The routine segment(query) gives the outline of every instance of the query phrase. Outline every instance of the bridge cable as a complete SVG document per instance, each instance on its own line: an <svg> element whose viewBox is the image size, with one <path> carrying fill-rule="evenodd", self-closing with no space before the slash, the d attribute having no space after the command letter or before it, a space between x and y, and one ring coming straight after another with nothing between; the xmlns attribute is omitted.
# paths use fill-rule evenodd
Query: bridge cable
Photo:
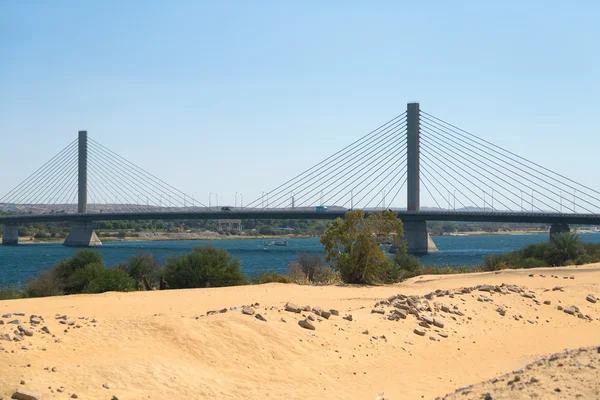
<svg viewBox="0 0 600 400"><path fill-rule="evenodd" d="M450 155L448 155L445 151L441 150L433 145L429 148L430 145L425 136L423 134L423 148L429 150L434 155L440 158L445 156L441 155L442 151L446 156L446 160L467 174L480 182L485 185L493 189L490 185L485 183L475 176L462 168L453 161L455 158ZM450 167L452 170L460 176L485 194L488 193L475 184L469 179L458 173L452 168ZM499 202L502 206L509 210L511 210L510 208L500 201ZM480 199L485 203L485 199L480 196L476 194L476 196ZM506 198L510 201L514 202L511 198ZM519 204L515 203L517 206Z"/></svg>
<svg viewBox="0 0 600 400"><path fill-rule="evenodd" d="M123 163L117 158L112 157L110 154L100 148L93 147L92 153L107 165L113 165L114 168L118 165L123 168L115 174L120 177L124 173L134 181L137 187L146 192L144 193L147 198L153 197L153 202L157 207L162 208L157 201L158 199L157 193L164 194L169 198L173 197L177 198L180 196L171 191L166 191L155 183L131 169L128 165ZM150 196L148 196L148 193L154 193ZM127 181L124 183L129 186ZM171 206L170 201L168 206ZM136 196L134 192L134 197Z"/></svg>
<svg viewBox="0 0 600 400"><path fill-rule="evenodd" d="M361 178L371 171L376 167L377 167L388 162L392 159L397 156L398 152L403 145L400 141L396 146L387 149L387 151L381 152L375 158L362 168L363 173L359 175L357 174L353 175L341 182L336 186L327 192L325 193L328 194L337 189L348 182L349 178L355 180ZM338 191L335 195L329 198L324 204L325 204L333 197L337 196L341 192L348 188L352 183L352 181ZM364 179L358 184L354 187L357 187L363 183L367 179L375 174L371 174L370 176ZM310 207L314 206L315 202L314 201L308 206ZM356 166L350 171L354 171L357 167Z"/></svg>
<svg viewBox="0 0 600 400"><path fill-rule="evenodd" d="M441 210L442 208L435 197L433 195L426 184L425 183L421 178L420 176L419 179L419 180L421 184L426 190L432 198L436 204L438 208L439 209Z"/></svg>
<svg viewBox="0 0 600 400"><path fill-rule="evenodd" d="M157 190L163 193L165 192L158 188L145 186L145 183L141 179L125 168L119 171L113 172L126 187L131 187L132 190L136 188L142 192L146 198L148 202L150 197L153 199L153 205L160 207L156 199L157 199L156 194ZM109 160L106 156L94 149L91 152L92 155L100 160L101 164L104 163L108 166L114 163ZM126 175L133 180L130 182L124 179L124 175ZM139 193L133 192L133 196L139 198ZM102 170L106 173L112 173L104 169ZM152 193L149 197L147 193ZM115 168L115 165L111 166ZM135 188L132 186L135 185Z"/></svg>
<svg viewBox="0 0 600 400"><path fill-rule="evenodd" d="M489 162L490 162L503 168L507 171L537 186L538 186L551 193L558 196L556 193L536 182L514 171L509 169L502 165L490 159ZM514 177L509 175L503 174L508 178L513 180L523 186L556 203L560 203L559 202L540 191L535 189ZM444 139L444 143L448 144L448 141L458 144L452 139L445 135L449 133L444 134L434 127L430 127L424 123L423 127L425 131L431 133L428 129L435 129L437 136L440 140ZM480 159L481 155L470 149L463 146L462 151L466 150L475 155L474 159L482 163L488 167L498 172L503 173L485 161ZM535 176L528 172L515 167L522 172L559 189L560 188L545 180ZM464 143L468 146L470 146L478 151L483 152L495 158L498 158L482 149L473 146L468 143ZM558 210L544 202L541 203L559 212ZM506 180L503 179L494 174L493 175L507 183ZM578 197L577 198L589 204L594 205ZM529 201L525 201L529 204L532 205ZM492 174L489 171L485 172ZM455 148L457 147L451 146Z"/></svg>
<svg viewBox="0 0 600 400"><path fill-rule="evenodd" d="M58 154L50 161L45 164L29 177L10 192L11 199L14 204L21 204L23 198L27 199L33 190L34 191L40 187L39 181L48 178L49 171L54 171L57 166L59 166L65 157L70 157L72 152L75 150L76 146L74 142ZM4 201L8 194L0 200ZM29 182L24 183L29 180Z"/></svg>
<svg viewBox="0 0 600 400"><path fill-rule="evenodd" d="M120 160L124 163L137 170L140 174L144 174L149 177L150 177L160 185L171 189L173 193L177 193L180 198L183 198L184 202L189 198L194 204L198 204L203 207L207 207L201 202L196 200L192 197L181 191L169 184L158 178L152 174L146 171L114 152L92 139L90 139L94 144L100 147L113 157Z"/></svg>
<svg viewBox="0 0 600 400"><path fill-rule="evenodd" d="M449 181L440 173L439 175L443 177L450 185L470 202L473 203L471 204L481 210L481 207L477 206L475 202L474 202L458 188L454 184ZM426 160L432 163L438 168L440 167L438 163L430 159L426 152L420 154L422 154ZM450 174L447 174L457 182L470 191L477 196L470 188L460 182L457 178ZM459 200L458 201L465 209L469 207L467 207ZM439 169L447 172L447 169ZM460 173L459 176L464 179L464 178ZM454 200L456 200L456 196L454 194ZM451 167L451 169L456 173ZM480 188L477 189L481 190ZM443 165L446 166L446 164Z"/></svg>
<svg viewBox="0 0 600 400"><path fill-rule="evenodd" d="M63 178L64 174L63 170L68 169L70 163L76 160L76 152L74 149L71 154L65 153L57 163L46 171L40 178L41 182L35 181L36 185L30 189L27 193L23 193L18 200L20 202L26 202L32 204L39 204L41 200L45 197L45 191L50 188L56 181L55 177Z"/></svg>
<svg viewBox="0 0 600 400"><path fill-rule="evenodd" d="M332 196L327 199L324 204L329 204L330 201L337 196L343 191L351 185L349 184L343 188L341 189ZM400 149L399 150L397 154L396 154L392 153L392 156L396 156L402 152L405 148L406 146L405 141L391 149L391 150L395 150L399 147L404 147ZM340 186L344 184L349 180L351 179L355 179L355 175L351 175L351 176L347 178L337 186L331 190L330 190L324 194L327 195ZM384 172L385 174L385 169L380 175L381 176ZM337 204L333 204L331 205L335 205ZM380 165L381 163L377 164ZM400 161L400 159L397 160ZM393 165L395 164L390 164Z"/></svg>
<svg viewBox="0 0 600 400"><path fill-rule="evenodd" d="M389 204L391 205L404 186L406 184L407 180L407 179L402 180L406 175L408 171L406 171L406 172L404 175L396 184L402 181L402 185L399 187ZM378 207L381 202L377 204L376 208ZM384 199L380 200L383 201L383 200ZM392 189L393 191L393 186Z"/></svg>
<svg viewBox="0 0 600 400"><path fill-rule="evenodd" d="M393 118L377 128L345 147L335 153L294 177L272 190L267 193L268 196L292 182L325 163L329 164L334 157L344 154L356 147L364 141L374 135L379 135L383 129L387 129L389 124L398 124L398 120L402 119L405 120L406 111ZM263 198L257 199L249 203L246 208L253 206L259 202Z"/></svg>
<svg viewBox="0 0 600 400"><path fill-rule="evenodd" d="M375 147L398 134L396 133L407 126L402 121L399 124L385 130L374 136L368 141L362 144L357 151L355 148L351 153L343 155L345 158L343 162L337 162L334 167L333 171L340 169L344 170L346 165L355 160L360 155L361 159L360 163L364 163L369 159L365 159L365 157L369 156L379 149ZM329 172L330 180L332 179L331 174L332 171L322 170L330 163L337 160L343 156L339 156L328 163L322 166L308 175L299 180L294 183L295 187L290 188L291 185L287 185L282 195L282 190L276 193L268 192L269 197L280 195L270 202L278 202L282 197L288 194L286 193L298 191L307 184L313 184L314 180L325 173ZM301 184L300 183L320 170L322 171L308 181ZM315 182L319 182L322 179L320 179ZM336 177L339 173L335 175Z"/></svg>
<svg viewBox="0 0 600 400"><path fill-rule="evenodd" d="M372 171L374 167L377 167L383 163L388 163L390 156L390 151L383 154L388 154L387 158L383 160L378 162L377 164L373 166L355 179L362 178L366 174L371 171ZM353 187L352 191L361 186L366 180L371 178L376 173L372 173L372 174L363 179ZM367 188L370 187L373 182L377 177L370 182L357 192L352 195L357 196L361 193ZM394 148L390 149L392 150L391 154L392 158L397 157L400 152L396 152L396 147L401 146L399 145ZM346 188L349 186L351 185L347 185ZM344 205L348 203L347 201Z"/></svg>
<svg viewBox="0 0 600 400"><path fill-rule="evenodd" d="M523 200L527 204L538 209L540 211L544 211L531 202L518 195L509 189L492 180L481 172L481 165L476 165L478 173L490 180L495 184L512 194L514 196ZM513 179L528 190L539 193L542 196L549 199L554 202L555 200L547 196L538 190L535 189L512 177L507 176L509 179ZM476 153L472 158L483 164L485 166L501 173L501 171L476 157ZM489 174L514 187L514 185L502 178L492 173L488 170L484 170ZM496 190L501 195L517 205L521 210L522 206L521 206L500 191ZM434 141L441 146L442 146L434 136L423 135L424 138ZM450 146L451 147L458 150L466 150L464 149L459 149L451 144L442 139L441 139L446 147ZM540 200L541 203L557 212L560 212L556 208ZM460 162L456 157L452 157L450 153L444 152L448 156ZM463 156L464 160L472 164L475 164L470 160ZM423 126L425 132L429 132L427 127ZM519 187L518 189L523 193L523 189ZM540 185L534 182L533 183L539 186Z"/></svg>
<svg viewBox="0 0 600 400"><path fill-rule="evenodd" d="M390 184L395 181L394 187L393 185L390 191L393 190L398 181L396 180L397 176L406 168L405 160L406 162L406 154L400 157L397 162L399 162L397 168L391 168L390 171L381 181L382 182L386 181L391 174L397 171L395 175L382 187L381 191L385 192ZM377 196L380 192L376 192L376 194L365 204L365 208L374 201ZM359 204L364 199L365 195L355 204ZM344 205L348 203L346 202Z"/></svg>
<svg viewBox="0 0 600 400"><path fill-rule="evenodd" d="M537 173L577 192L600 202L600 199L599 199L580 189L578 189L568 184L550 176L541 171L535 169L518 161L513 158L498 152L483 144L471 141L467 141L465 135L462 135L458 132L451 130L449 133L449 129L438 123L431 121L431 122L437 125L431 125L431 128L437 128L436 131L442 130L447 135L456 139L456 135L463 139L465 143L479 152L483 152L500 161L505 162L507 160L502 159L495 155L495 154L515 162ZM536 179L561 190L568 191L560 187L515 165L511 165L511 167L516 169L519 171L531 176ZM546 190L551 191L548 189L538 183L524 177L520 174L508 168L505 169L510 172L539 186L542 187ZM592 206L597 207L596 205L580 197L575 194L574 197ZM593 190L582 184L577 184L587 189L589 189L596 193L600 193ZM553 202L559 203L559 202L549 197ZM556 175L562 177L562 175L552 172ZM491 160L490 160L496 164L501 165ZM513 154L507 150L504 151ZM538 165L532 162L531 163L537 166ZM566 179L573 182L575 182L567 178ZM424 117L426 121L428 117ZM481 139L485 142L488 141ZM493 152L491 153L485 150ZM514 155L517 157L522 158L518 156ZM496 147L501 148L494 145ZM542 193L538 191L538 193ZM557 194L552 192L553 194Z"/></svg>
<svg viewBox="0 0 600 400"><path fill-rule="evenodd" d="M446 202L445 197L439 190L437 186L432 183L425 168L420 168L420 173L434 189L440 196L442 200L442 204ZM434 200L438 205L439 207L439 203L435 200ZM450 206L449 204L449 208L450 210ZM439 208L442 209L442 207Z"/></svg>
<svg viewBox="0 0 600 400"><path fill-rule="evenodd" d="M314 186L316 183L320 182L325 178L329 177L324 183L331 181L335 177L339 176L341 172L347 173L348 169L354 165L350 163L360 157L359 164L354 166L350 171L355 169L362 164L368 163L373 156L372 155L380 149L376 146L387 141L396 136L399 130L403 129L405 125L401 126L403 127L386 132L373 143L369 142L365 143L357 152L351 154L351 157L340 163L338 162L333 169L333 171L323 170L309 181L302 183L301 185L287 190L284 194L271 201L276 202L280 200L282 196L284 196L291 191L295 192L308 185ZM315 190L311 190L300 197L301 199ZM327 175L319 179L315 179L327 172ZM341 169L342 171L332 175L332 173L338 170ZM295 184L298 185L306 177ZM278 207L282 203L278 203L275 207ZM372 144L368 148L367 144ZM269 196L273 196L270 192Z"/></svg>
<svg viewBox="0 0 600 400"><path fill-rule="evenodd" d="M587 186L577 182L569 178L549 169L541 165L526 159L512 152L494 144L486 140L466 131L451 124L443 120L425 112L421 111L423 114L457 130L476 139L511 155L518 158L546 171L556 175L570 182L580 186L595 193L600 195L600 191L595 190ZM511 158L511 160L519 163L524 166L534 170L533 168L525 164ZM569 186L571 189L577 190L576 188ZM436 123L440 126L442 124ZM546 177L553 179L549 176ZM566 183L565 186L568 186Z"/></svg>
<svg viewBox="0 0 600 400"><path fill-rule="evenodd" d="M11 190L2 197L0 199L0 203L4 203L4 200L13 194L13 192L24 185L34 177L47 166L55 162L56 159L61 156L63 152L68 152L73 145L78 141L74 140L48 161L31 174L24 180Z"/></svg>

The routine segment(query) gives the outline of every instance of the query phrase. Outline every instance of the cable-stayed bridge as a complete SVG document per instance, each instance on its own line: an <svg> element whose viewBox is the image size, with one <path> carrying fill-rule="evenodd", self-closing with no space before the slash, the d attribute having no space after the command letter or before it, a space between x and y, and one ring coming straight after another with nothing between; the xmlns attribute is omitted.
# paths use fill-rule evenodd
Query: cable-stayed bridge
<svg viewBox="0 0 600 400"><path fill-rule="evenodd" d="M600 192L524 158L421 110L419 103L409 103L406 111L315 165L243 206L208 206L120 156L89 137L85 131L79 132L79 137L13 189L0 198L0 221L3 225L3 244L18 244L18 223L70 221L73 228L64 245L92 246L101 244L94 232L94 222L102 220L194 219L332 219L343 216L350 209L360 209L370 212L391 208L402 218L410 252L420 254L438 250L426 231L426 221L470 221L538 223L552 224L551 233L569 231L569 224L600 225Z"/></svg>

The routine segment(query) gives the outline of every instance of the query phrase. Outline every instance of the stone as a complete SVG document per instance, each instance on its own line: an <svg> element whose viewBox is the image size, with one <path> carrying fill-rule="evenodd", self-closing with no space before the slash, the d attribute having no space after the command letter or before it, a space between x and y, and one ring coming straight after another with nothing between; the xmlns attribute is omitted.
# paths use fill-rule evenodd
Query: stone
<svg viewBox="0 0 600 400"><path fill-rule="evenodd" d="M312 323L312 322L307 319L303 319L305 320L300 320L298 323L302 328L310 330L315 330L315 327Z"/></svg>
<svg viewBox="0 0 600 400"><path fill-rule="evenodd" d="M324 319L329 319L331 316L332 315L331 312L323 310L321 313L321 317L326 318Z"/></svg>
<svg viewBox="0 0 600 400"><path fill-rule="evenodd" d="M320 316L321 316L322 311L323 311L320 307L316 306L314 308L313 306L312 312L317 315Z"/></svg>
<svg viewBox="0 0 600 400"><path fill-rule="evenodd" d="M0 340L11 341L15 340L15 336L13 333L9 332L8 333L0 334Z"/></svg>
<svg viewBox="0 0 600 400"><path fill-rule="evenodd" d="M528 298L531 299L532 299L536 296L533 294L528 292L524 292L523 294L522 292L522 297Z"/></svg>
<svg viewBox="0 0 600 400"><path fill-rule="evenodd" d="M71 396L71 398L76 399L78 398L77 394L73 393Z"/></svg>
<svg viewBox="0 0 600 400"><path fill-rule="evenodd" d="M371 313L372 313L383 314L381 315L385 314L385 310L380 308L375 308L373 309L372 309Z"/></svg>
<svg viewBox="0 0 600 400"><path fill-rule="evenodd" d="M40 318L35 317L31 317L33 318L30 318L30 323L34 325L37 325L41 323L42 322Z"/></svg>
<svg viewBox="0 0 600 400"><path fill-rule="evenodd" d="M437 318L434 318L433 321L433 325L439 328L444 328L444 322L441 320Z"/></svg>
<svg viewBox="0 0 600 400"><path fill-rule="evenodd" d="M308 315L307 318L308 319L311 321L315 321L315 319L313 315Z"/></svg>
<svg viewBox="0 0 600 400"><path fill-rule="evenodd" d="M7 319L12 317L12 314L8 313L10 314L4 314L3 313L2 318L7 318Z"/></svg>
<svg viewBox="0 0 600 400"><path fill-rule="evenodd" d="M491 292L493 289L493 287L489 285L482 285L478 287L479 292L480 291Z"/></svg>
<svg viewBox="0 0 600 400"><path fill-rule="evenodd" d="M441 311L448 313L450 312L450 307L448 305L444 304L442 304L441 309Z"/></svg>
<svg viewBox="0 0 600 400"><path fill-rule="evenodd" d="M300 313L302 312L302 308L292 303L288 302L285 306L285 310L291 312L296 313Z"/></svg>
<svg viewBox="0 0 600 400"><path fill-rule="evenodd" d="M351 314L349 314L345 316L342 318L349 321L353 321L353 318Z"/></svg>
<svg viewBox="0 0 600 400"><path fill-rule="evenodd" d="M405 310L395 309L391 312L396 315L397 315L402 319L406 319L408 314Z"/></svg>
<svg viewBox="0 0 600 400"><path fill-rule="evenodd" d="M329 312L332 314L330 315L339 316L339 311L334 309L330 309Z"/></svg>
<svg viewBox="0 0 600 400"><path fill-rule="evenodd" d="M596 297L591 294L588 294L586 298L587 301L592 303L596 303L598 301Z"/></svg>
<svg viewBox="0 0 600 400"><path fill-rule="evenodd" d="M546 305L550 305L551 303L551 301L549 300L545 300L543 303Z"/></svg>
<svg viewBox="0 0 600 400"><path fill-rule="evenodd" d="M49 328L46 326L45 326L41 328L42 331L48 334L51 334Z"/></svg>
<svg viewBox="0 0 600 400"><path fill-rule="evenodd" d="M13 314L13 315L18 316L25 316L25 313L21 312L16 312L14 313Z"/></svg>
<svg viewBox="0 0 600 400"><path fill-rule="evenodd" d="M110 388L109 384L105 383L101 386L106 389L110 389Z"/></svg>
<svg viewBox="0 0 600 400"><path fill-rule="evenodd" d="M41 393L23 389L19 388L18 388L15 393L11 396L12 399L19 400L42 400L42 395Z"/></svg>
<svg viewBox="0 0 600 400"><path fill-rule="evenodd" d="M576 315L574 314L578 311L572 306L568 307L565 307L563 310L564 312L569 314L572 315Z"/></svg>
<svg viewBox="0 0 600 400"><path fill-rule="evenodd" d="M21 324L20 320L13 320L9 322L7 323L9 324L19 325Z"/></svg>
<svg viewBox="0 0 600 400"><path fill-rule="evenodd" d="M29 336L29 337L33 336L33 331L24 327L21 325L19 325L18 328L19 331L22 332L25 336Z"/></svg>
<svg viewBox="0 0 600 400"><path fill-rule="evenodd" d="M425 336L426 332L424 329L419 328L415 328L413 332L418 335L421 336Z"/></svg>
<svg viewBox="0 0 600 400"><path fill-rule="evenodd" d="M260 314L256 314L255 318L261 321L266 322L267 322L266 318L264 317Z"/></svg>
<svg viewBox="0 0 600 400"><path fill-rule="evenodd" d="M387 298L388 303L389 301L390 303L399 298L399 296L397 295L393 295Z"/></svg>
<svg viewBox="0 0 600 400"><path fill-rule="evenodd" d="M252 308L248 306L244 306L242 309L242 313L246 315L253 315L255 314L255 310Z"/></svg>
<svg viewBox="0 0 600 400"><path fill-rule="evenodd" d="M430 328L430 324L429 324L425 321L421 321L420 323L419 321L419 326L426 328Z"/></svg>
<svg viewBox="0 0 600 400"><path fill-rule="evenodd" d="M443 332L439 332L438 335L444 338L447 338L448 336L448 334Z"/></svg>

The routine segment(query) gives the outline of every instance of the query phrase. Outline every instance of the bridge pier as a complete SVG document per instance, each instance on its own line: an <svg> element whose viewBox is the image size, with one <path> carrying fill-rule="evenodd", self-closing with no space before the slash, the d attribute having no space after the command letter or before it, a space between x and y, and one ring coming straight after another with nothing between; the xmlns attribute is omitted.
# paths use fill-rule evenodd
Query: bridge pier
<svg viewBox="0 0 600 400"><path fill-rule="evenodd" d="M410 254L417 255L434 254L439 252L436 245L427 231L426 221L407 221L403 224L404 226L405 238L407 242L407 252Z"/></svg>
<svg viewBox="0 0 600 400"><path fill-rule="evenodd" d="M3 225L2 236L2 245L17 245L18 243L18 225L13 225L5 224Z"/></svg>
<svg viewBox="0 0 600 400"><path fill-rule="evenodd" d="M570 232L570 228L568 224L564 223L555 223L551 225L550 232L550 237L551 237L556 234L565 233L566 233Z"/></svg>
<svg viewBox="0 0 600 400"><path fill-rule="evenodd" d="M63 245L71 247L97 247L102 246L102 243L94 231L94 226L93 222L73 222L71 230L69 234L63 243Z"/></svg>
<svg viewBox="0 0 600 400"><path fill-rule="evenodd" d="M78 142L78 214L87 214L87 131L79 131ZM73 247L96 247L103 245L94 231L93 222L74 222L69 234L62 245Z"/></svg>
<svg viewBox="0 0 600 400"><path fill-rule="evenodd" d="M407 106L407 211L412 212L420 212L420 107L419 103L409 103ZM408 254L421 255L433 253L438 253L437 247L426 230L426 220L404 221L405 238L408 245Z"/></svg>

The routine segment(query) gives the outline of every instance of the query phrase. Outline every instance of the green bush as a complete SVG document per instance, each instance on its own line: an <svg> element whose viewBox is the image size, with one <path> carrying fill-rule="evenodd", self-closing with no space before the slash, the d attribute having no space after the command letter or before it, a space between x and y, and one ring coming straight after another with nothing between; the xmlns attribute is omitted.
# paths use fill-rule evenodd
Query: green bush
<svg viewBox="0 0 600 400"><path fill-rule="evenodd" d="M64 293L64 282L58 278L56 271L56 266L54 266L49 269L41 272L38 276L29 278L25 283L25 293L27 297L45 297L63 295Z"/></svg>
<svg viewBox="0 0 600 400"><path fill-rule="evenodd" d="M7 283L3 283L0 287L0 300L5 300L18 299L23 297L23 293L14 285L8 285Z"/></svg>
<svg viewBox="0 0 600 400"><path fill-rule="evenodd" d="M230 286L241 285L246 283L244 276L240 269L240 264L238 259L232 257L225 249L217 249L211 246L207 247L198 246L193 249L191 253L168 258L164 271L164 277L170 288L197 288Z"/></svg>
<svg viewBox="0 0 600 400"><path fill-rule="evenodd" d="M531 257L524 260L523 259L522 265L521 263L522 268L527 268L525 269L543 267L547 266L546 261Z"/></svg>
<svg viewBox="0 0 600 400"><path fill-rule="evenodd" d="M151 285L157 286L162 268L160 263L153 254L141 254L130 257L126 263L122 263L116 267L126 272L136 283L136 287L139 289L143 289L142 278L145 275Z"/></svg>
<svg viewBox="0 0 600 400"><path fill-rule="evenodd" d="M104 265L100 263L94 263L86 265L82 268L75 270L73 274L69 277L68 281L68 285L71 293L82 293L89 283L95 280L100 277L104 273L105 269Z"/></svg>
<svg viewBox="0 0 600 400"><path fill-rule="evenodd" d="M115 268L103 268L98 276L97 276L87 284L83 290L83 293L101 293L111 291L124 292L135 291L136 289L134 280L123 270Z"/></svg>
<svg viewBox="0 0 600 400"><path fill-rule="evenodd" d="M550 239L550 244L545 251L545 261L550 265L560 266L565 265L569 265L568 261L571 263L581 256L585 254L585 249L581 242L580 238L577 234L566 232L567 233L553 234Z"/></svg>
<svg viewBox="0 0 600 400"><path fill-rule="evenodd" d="M275 272L266 272L261 275L260 276L258 280L260 284L269 283L283 283L287 284L292 283L292 280L287 276L279 274Z"/></svg>

